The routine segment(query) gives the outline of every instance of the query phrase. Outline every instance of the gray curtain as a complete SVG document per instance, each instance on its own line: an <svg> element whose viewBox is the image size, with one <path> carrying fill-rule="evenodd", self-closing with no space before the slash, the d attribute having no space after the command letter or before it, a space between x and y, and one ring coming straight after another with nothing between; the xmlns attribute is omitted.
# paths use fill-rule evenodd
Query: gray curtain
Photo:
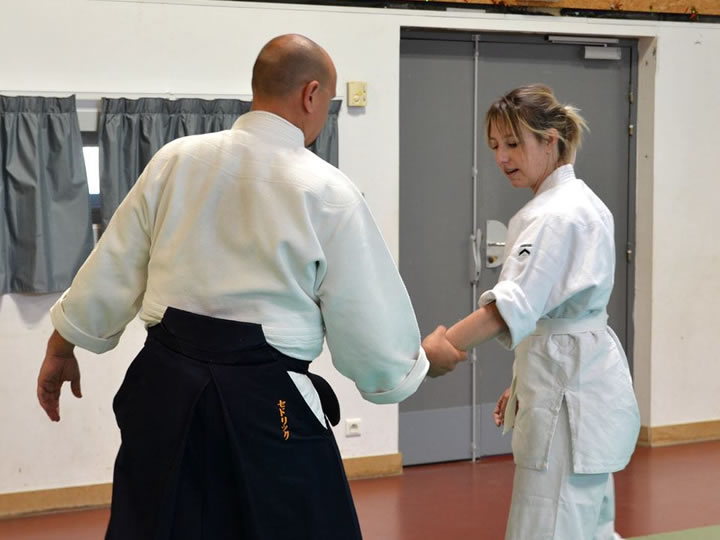
<svg viewBox="0 0 720 540"><path fill-rule="evenodd" d="M239 116L250 110L251 102L231 99L206 100L190 98L171 100L162 98L120 99L103 99L98 129L100 173L101 224L105 228L116 208L127 194L151 158L162 146L179 137L229 129ZM338 166L338 134L337 119L341 101L332 101L326 126L310 149L334 165Z"/></svg>
<svg viewBox="0 0 720 540"><path fill-rule="evenodd" d="M103 98L98 128L100 176L101 223L105 227L119 204L127 194L150 159L161 147L179 137L207 133L229 129L238 116L250 110L251 102L227 99L209 100L188 98L173 100L161 98L121 99L109 99Z"/></svg>
<svg viewBox="0 0 720 540"><path fill-rule="evenodd" d="M47 293L61 291L69 286L77 270L92 249L92 236L87 179L82 149L82 143L74 96L62 98L0 96L0 175L3 179L0 194L0 293Z"/></svg>
<svg viewBox="0 0 720 540"><path fill-rule="evenodd" d="M338 146L339 142L338 131L338 116L342 102L339 100L333 100L330 104L328 118L323 129L317 138L309 147L309 149L336 167L339 167L338 152Z"/></svg>

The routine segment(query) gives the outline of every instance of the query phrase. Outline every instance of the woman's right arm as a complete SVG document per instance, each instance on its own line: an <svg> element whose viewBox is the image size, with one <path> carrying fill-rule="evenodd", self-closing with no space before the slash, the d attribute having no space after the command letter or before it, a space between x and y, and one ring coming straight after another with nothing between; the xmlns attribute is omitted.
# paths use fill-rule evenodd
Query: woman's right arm
<svg viewBox="0 0 720 540"><path fill-rule="evenodd" d="M497 308L496 304L492 302L481 307L451 327L447 332L446 336L449 342L459 350L466 351L479 344L494 338L502 333L507 331L508 327Z"/></svg>

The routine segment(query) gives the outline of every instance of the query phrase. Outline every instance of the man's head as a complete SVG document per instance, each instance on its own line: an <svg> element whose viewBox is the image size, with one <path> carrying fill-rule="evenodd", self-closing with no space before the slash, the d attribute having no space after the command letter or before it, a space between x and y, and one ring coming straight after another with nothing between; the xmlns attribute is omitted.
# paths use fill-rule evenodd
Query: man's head
<svg viewBox="0 0 720 540"><path fill-rule="evenodd" d="M263 110L274 113L288 120L303 131L306 145L311 144L321 131L326 121L330 100L335 97L336 73L332 60L326 51L312 40L298 34L289 34L276 37L266 44L260 52L253 67L252 85L253 95L253 110Z"/></svg>

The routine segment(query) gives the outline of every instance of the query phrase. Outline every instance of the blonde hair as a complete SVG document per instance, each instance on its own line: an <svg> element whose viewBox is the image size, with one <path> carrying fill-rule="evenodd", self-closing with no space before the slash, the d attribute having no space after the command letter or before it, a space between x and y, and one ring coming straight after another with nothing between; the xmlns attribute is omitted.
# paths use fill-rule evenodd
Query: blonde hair
<svg viewBox="0 0 720 540"><path fill-rule="evenodd" d="M485 122L486 137L489 141L491 128L494 124L499 130L512 135L522 144L521 127L525 127L536 136L539 141L547 140L551 129L557 130L558 139L559 161L567 163L573 161L576 152L580 147L584 130L588 130L588 126L576 107L559 103L550 87L540 84L532 84L514 89L492 104L486 113Z"/></svg>

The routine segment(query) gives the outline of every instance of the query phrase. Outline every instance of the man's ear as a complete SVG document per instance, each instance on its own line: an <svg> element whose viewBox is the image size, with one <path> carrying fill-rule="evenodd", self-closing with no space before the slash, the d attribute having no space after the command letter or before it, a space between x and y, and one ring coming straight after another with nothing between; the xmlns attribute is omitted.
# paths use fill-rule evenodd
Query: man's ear
<svg viewBox="0 0 720 540"><path fill-rule="evenodd" d="M313 112L316 104L317 94L319 90L320 84L317 80L313 80L306 84L303 90L303 106L306 112L311 113Z"/></svg>

